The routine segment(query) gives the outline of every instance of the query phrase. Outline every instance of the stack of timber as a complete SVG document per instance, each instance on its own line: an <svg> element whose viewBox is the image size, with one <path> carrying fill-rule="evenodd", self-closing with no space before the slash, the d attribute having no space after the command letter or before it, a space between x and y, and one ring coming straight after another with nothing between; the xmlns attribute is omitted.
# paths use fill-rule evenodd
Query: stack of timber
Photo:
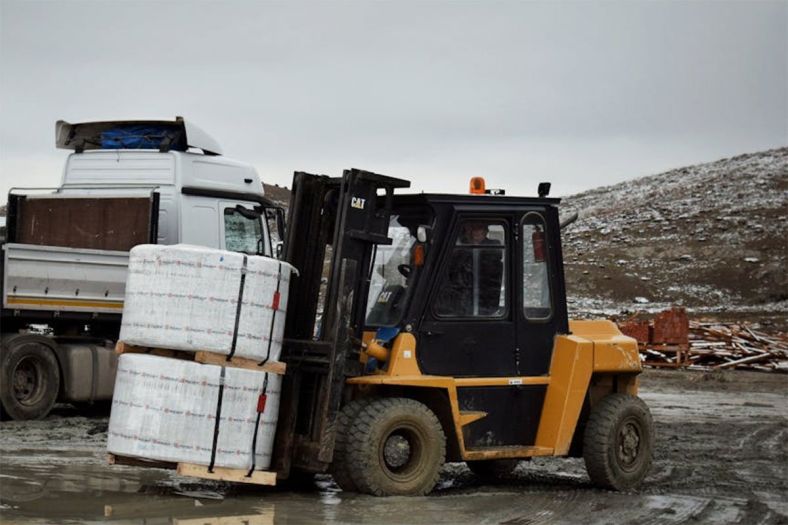
<svg viewBox="0 0 788 525"><path fill-rule="evenodd" d="M746 369L764 371L777 371L788 372L788 337L784 334L767 334L757 331L746 324L733 324L701 322L690 321L690 340L689 367L703 369Z"/></svg>
<svg viewBox="0 0 788 525"><path fill-rule="evenodd" d="M619 322L619 327L623 333L638 340L642 363L646 366L708 370L719 369L741 369L788 372L788 337L784 334L767 334L757 331L746 323L730 323L690 321L684 308L675 307L657 314L652 320L643 319L643 314L637 314Z"/></svg>

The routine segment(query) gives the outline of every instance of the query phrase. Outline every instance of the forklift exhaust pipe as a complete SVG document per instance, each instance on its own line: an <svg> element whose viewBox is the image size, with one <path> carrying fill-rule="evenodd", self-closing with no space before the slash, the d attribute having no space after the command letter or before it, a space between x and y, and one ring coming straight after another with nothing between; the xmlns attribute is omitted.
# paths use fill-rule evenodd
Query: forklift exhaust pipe
<svg viewBox="0 0 788 525"><path fill-rule="evenodd" d="M578 212L574 212L568 217L562 221L560 223L560 229L563 229L573 223L579 218L579 214Z"/></svg>

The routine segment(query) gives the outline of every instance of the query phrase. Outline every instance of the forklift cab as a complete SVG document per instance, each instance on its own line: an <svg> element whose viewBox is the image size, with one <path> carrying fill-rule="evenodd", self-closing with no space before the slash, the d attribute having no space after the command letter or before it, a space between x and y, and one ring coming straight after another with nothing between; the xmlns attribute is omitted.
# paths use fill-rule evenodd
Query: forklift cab
<svg viewBox="0 0 788 525"><path fill-rule="evenodd" d="M536 376L547 374L555 335L568 332L568 326L557 206L559 199L531 199L485 195L421 195L395 196L389 228L392 245L377 247L373 260L367 305L366 330L397 330L412 333L418 341L418 366L424 374L460 377L485 377Z"/></svg>
<svg viewBox="0 0 788 525"><path fill-rule="evenodd" d="M584 456L591 481L606 488L625 489L638 485L650 468L654 426L648 408L637 396L637 375L642 372L636 340L623 336L610 321L568 321L557 200L549 198L540 186L539 197L428 194L394 195L409 182L359 170L346 170L342 178L295 173L284 258L301 272L291 283L283 353L289 371L283 383L274 459L279 478L291 476L291 471L330 472L341 489L379 495L424 495L433 489L444 461L465 461L474 473L486 477L508 473L522 460L538 456Z"/></svg>

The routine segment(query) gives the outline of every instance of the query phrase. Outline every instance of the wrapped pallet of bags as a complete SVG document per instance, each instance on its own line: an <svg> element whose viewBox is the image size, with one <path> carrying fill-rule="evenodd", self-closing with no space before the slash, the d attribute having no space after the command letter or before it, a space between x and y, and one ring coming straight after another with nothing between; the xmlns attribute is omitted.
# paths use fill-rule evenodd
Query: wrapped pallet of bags
<svg viewBox="0 0 788 525"><path fill-rule="evenodd" d="M163 348L193 352L204 351L262 361L276 361L280 356L290 276L294 269L287 263L270 258L186 245L140 245L131 249L120 338L125 343L139 346Z"/></svg>
<svg viewBox="0 0 788 525"><path fill-rule="evenodd" d="M281 375L229 367L223 367L151 355L130 353L120 356L108 432L108 451L119 456L207 466L211 471L215 468L230 468L249 472L269 469L278 412Z"/></svg>
<svg viewBox="0 0 788 525"><path fill-rule="evenodd" d="M285 364L277 362L280 356L290 275L295 270L288 264L271 258L185 245L141 245L131 249L118 353L122 354L119 359L108 433L109 462L131 464L142 459L147 466L175 466L180 474L253 483L274 484L276 474L264 471L269 468L278 414L279 395Z"/></svg>

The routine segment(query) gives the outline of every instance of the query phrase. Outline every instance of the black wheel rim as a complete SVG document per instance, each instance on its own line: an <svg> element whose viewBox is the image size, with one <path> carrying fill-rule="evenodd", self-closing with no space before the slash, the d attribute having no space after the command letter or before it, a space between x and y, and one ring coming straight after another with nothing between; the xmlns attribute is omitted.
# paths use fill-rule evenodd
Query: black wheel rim
<svg viewBox="0 0 788 525"><path fill-rule="evenodd" d="M419 472L424 453L424 436L418 428L409 424L400 424L385 433L379 445L379 460L382 469L390 478L398 482L405 482L417 476Z"/></svg>
<svg viewBox="0 0 788 525"><path fill-rule="evenodd" d="M644 436L644 430L640 421L633 417L624 420L619 427L616 439L616 460L623 471L631 471L636 470L644 448L643 440Z"/></svg>
<svg viewBox="0 0 788 525"><path fill-rule="evenodd" d="M14 368L12 376L13 391L15 400L20 404L26 406L31 406L37 404L43 396L44 388L42 365L39 360L34 356L25 356L18 362Z"/></svg>

